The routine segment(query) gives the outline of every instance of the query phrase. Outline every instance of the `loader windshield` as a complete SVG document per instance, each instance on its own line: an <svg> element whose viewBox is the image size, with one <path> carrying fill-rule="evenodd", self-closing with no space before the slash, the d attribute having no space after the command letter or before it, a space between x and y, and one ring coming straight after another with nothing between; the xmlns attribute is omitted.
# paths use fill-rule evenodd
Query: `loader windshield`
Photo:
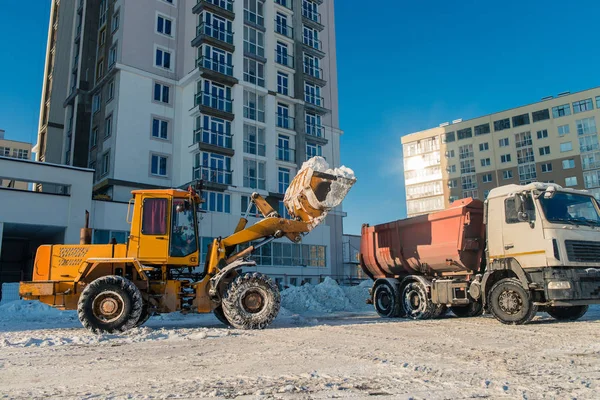
<svg viewBox="0 0 600 400"><path fill-rule="evenodd" d="M197 249L197 239L195 225L195 208L189 204L191 203L184 199L174 199L172 210L172 231L170 247L170 257L184 257L194 253Z"/></svg>
<svg viewBox="0 0 600 400"><path fill-rule="evenodd" d="M570 193L559 192L550 198L540 197L540 202L546 218L551 222L590 225L596 226L600 224L600 218L594 197Z"/></svg>

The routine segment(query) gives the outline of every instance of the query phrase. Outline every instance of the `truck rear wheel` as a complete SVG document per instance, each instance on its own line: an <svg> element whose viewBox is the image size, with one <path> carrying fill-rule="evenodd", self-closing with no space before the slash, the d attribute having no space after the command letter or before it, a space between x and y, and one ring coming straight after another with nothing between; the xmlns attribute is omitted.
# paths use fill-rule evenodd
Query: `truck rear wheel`
<svg viewBox="0 0 600 400"><path fill-rule="evenodd" d="M398 287L391 282L387 281L380 281L375 287L373 294L373 304L378 315L384 318L396 318L401 316L402 312Z"/></svg>
<svg viewBox="0 0 600 400"><path fill-rule="evenodd" d="M451 310L457 317L462 318L473 317L481 315L483 311L483 306L481 302L476 301L472 301L469 305L465 306L455 306L451 307Z"/></svg>
<svg viewBox="0 0 600 400"><path fill-rule="evenodd" d="M119 276L106 276L96 279L84 288L78 302L78 316L83 326L93 332L101 334L106 333L124 332L136 326L142 313L143 301L139 289L129 280Z"/></svg>
<svg viewBox="0 0 600 400"><path fill-rule="evenodd" d="M535 315L537 311L537 306L533 304L530 293L523 288L519 280L512 278L505 278L496 283L489 292L488 301L490 310L496 319L505 324L519 325L529 322Z"/></svg>
<svg viewBox="0 0 600 400"><path fill-rule="evenodd" d="M436 310L436 306L429 299L426 286L422 283L418 281L407 282L403 289L401 297L402 301L402 305L407 317L413 319L428 319L432 317Z"/></svg>
<svg viewBox="0 0 600 400"><path fill-rule="evenodd" d="M222 303L223 313L230 325L239 329L263 329L270 325L277 315L280 309L280 304L281 300L279 291L271 279L264 275L256 272L246 274L238 277L230 283L223 297Z"/></svg>
<svg viewBox="0 0 600 400"><path fill-rule="evenodd" d="M586 305L580 306L548 307L546 311L549 315L558 320L574 321L584 316L590 306Z"/></svg>

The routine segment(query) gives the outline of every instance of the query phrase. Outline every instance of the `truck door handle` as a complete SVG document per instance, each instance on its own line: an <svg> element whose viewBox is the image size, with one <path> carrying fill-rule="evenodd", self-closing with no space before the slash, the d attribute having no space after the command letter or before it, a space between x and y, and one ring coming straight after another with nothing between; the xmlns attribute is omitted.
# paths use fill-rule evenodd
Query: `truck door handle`
<svg viewBox="0 0 600 400"><path fill-rule="evenodd" d="M508 244L504 246L505 250L508 250L514 247L514 245L512 244Z"/></svg>
<svg viewBox="0 0 600 400"><path fill-rule="evenodd" d="M155 239L160 240L166 240L166 238L164 237L155 237Z"/></svg>

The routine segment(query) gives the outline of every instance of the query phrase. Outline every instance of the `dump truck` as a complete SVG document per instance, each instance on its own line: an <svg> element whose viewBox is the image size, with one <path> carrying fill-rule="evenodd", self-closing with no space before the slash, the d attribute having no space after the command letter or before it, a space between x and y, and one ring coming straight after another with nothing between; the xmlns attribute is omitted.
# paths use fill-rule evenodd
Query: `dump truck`
<svg viewBox="0 0 600 400"><path fill-rule="evenodd" d="M238 329L263 329L270 325L280 310L280 296L277 285L267 276L255 271L256 262L250 259L253 252L276 239L285 238L296 243L323 221L328 212L340 204L356 180L351 170L344 167L331 169L321 156L305 162L286 190L284 203L291 218L282 218L259 193L253 193L246 212L229 237L215 238L209 247L203 268L199 266L200 255L198 222L203 200L201 185L191 185L186 189L135 190L129 203L127 219L131 226L127 244L90 244L91 232L89 226L82 228L80 245L42 245L36 251L32 281L20 282L19 295L26 300L37 300L61 310L76 310L81 324L95 333L120 333L141 325L153 314L174 312L193 313L213 313L223 323ZM263 217L248 227L248 215L254 204ZM239 245L259 242L242 250ZM244 268L255 272L244 273Z"/></svg>
<svg viewBox="0 0 600 400"><path fill-rule="evenodd" d="M359 258L362 270L374 281L367 303L372 304L379 315L386 318L403 317L415 319L437 318L450 309L457 317L471 317L489 313L502 323L519 325L529 322L540 310L559 320L576 320L585 314L590 304L600 304L600 209L598 201L587 191L564 188L556 184L535 182L524 185L508 185L492 189L485 201L469 198L455 201L445 210L373 226L363 225Z"/></svg>

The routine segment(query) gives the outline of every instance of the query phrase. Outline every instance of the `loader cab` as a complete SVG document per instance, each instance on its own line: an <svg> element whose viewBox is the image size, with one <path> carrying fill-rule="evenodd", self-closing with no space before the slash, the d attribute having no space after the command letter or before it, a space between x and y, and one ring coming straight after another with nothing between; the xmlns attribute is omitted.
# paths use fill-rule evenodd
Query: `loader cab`
<svg viewBox="0 0 600 400"><path fill-rule="evenodd" d="M138 258L143 264L158 265L175 265L197 267L199 258L198 227L197 213L200 205L199 197L193 193L180 190L147 190L133 191L133 211L131 219L131 230L128 251L128 257Z"/></svg>

